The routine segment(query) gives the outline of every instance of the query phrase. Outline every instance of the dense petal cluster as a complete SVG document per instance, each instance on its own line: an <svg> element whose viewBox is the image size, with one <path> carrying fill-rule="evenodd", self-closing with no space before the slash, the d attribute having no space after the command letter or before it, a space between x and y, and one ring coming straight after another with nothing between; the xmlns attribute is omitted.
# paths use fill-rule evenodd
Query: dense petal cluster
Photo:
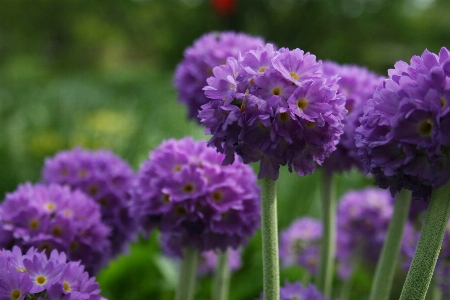
<svg viewBox="0 0 450 300"><path fill-rule="evenodd" d="M395 64L395 69L389 70L389 79L384 81L382 88L376 90L372 99L368 101L363 117L360 119L361 125L356 131L356 142L366 170L376 175L376 183L383 188L390 188L392 195L403 188L411 190L414 198L429 199L432 190L445 184L450 178L450 53L446 48L442 48L438 55L425 50L421 56L413 56L410 64L400 61Z"/></svg>
<svg viewBox="0 0 450 300"><path fill-rule="evenodd" d="M204 94L212 100L203 106L199 114L202 123L206 126L205 133L213 135L208 144L227 156L222 164L226 165L233 162L236 152L246 163L260 161L260 171L258 177L263 178L266 174L273 180L277 179L280 166L286 164L300 176L313 173L316 163L320 165L335 149L343 130L343 120L345 113L345 98L338 92L337 77L322 77L321 62L316 62L316 57L299 49L290 50L286 48L276 50L271 43L246 53L239 58L228 58L226 64L214 68L212 77L208 78Z"/></svg>
<svg viewBox="0 0 450 300"><path fill-rule="evenodd" d="M238 58L239 55L256 48L265 43L262 38L257 37L253 37L243 33L227 32L216 32L203 35L191 46L185 50L183 59L178 65L175 71L174 80L174 85L177 90L179 101L187 106L189 118L196 119L201 105L206 104L210 100L206 98L202 89L207 84L206 79L212 75L212 70L214 67L225 63L228 57Z"/></svg>
<svg viewBox="0 0 450 300"><path fill-rule="evenodd" d="M205 275L209 275L214 274L218 261L218 252L213 250L209 250L201 253L200 256L197 273L202 276ZM236 249L228 249L228 265L231 272L235 271L241 268L242 264L241 257L241 253L242 251L240 247Z"/></svg>
<svg viewBox="0 0 450 300"><path fill-rule="evenodd" d="M5 199L0 206L0 248L10 249L15 245L25 250L33 247L39 250L46 250L49 254L52 249L65 252L69 260L74 261L80 260L90 274L94 274L109 260L110 244L108 240L109 228L101 222L100 208L92 199L79 190L71 191L68 187L55 184L46 185L26 183L18 187L16 191L7 194Z"/></svg>
<svg viewBox="0 0 450 300"><path fill-rule="evenodd" d="M100 294L99 286L94 277L89 277L88 273L84 271L84 267L78 262L67 262L66 256L63 252L59 253L54 249L48 257L44 252L38 252L35 248L31 248L23 255L20 248L15 246L12 251L6 250L0 250L0 298L18 300L26 299L49 300L105 300Z"/></svg>
<svg viewBox="0 0 450 300"><path fill-rule="evenodd" d="M381 87L384 77L378 75L370 71L366 68L354 65L340 65L334 62L327 61L322 63L322 67L324 76L333 76L338 75L340 78L338 82L339 87L338 91L344 95L346 99L345 106L348 112L343 121L344 125L344 130L336 149L325 161L323 165L326 171L331 174L333 172L341 172L349 170L354 166L362 171L363 167L355 143L355 129L360 126L359 118L363 115L363 108L368 100L372 97L374 92L377 87Z"/></svg>
<svg viewBox="0 0 450 300"><path fill-rule="evenodd" d="M280 258L284 266L287 267L299 265L307 269L311 274L315 274L317 270L319 260L320 246L322 235L322 224L320 220L315 219L308 217L301 217L293 222L289 227L283 230L280 234L280 244L279 248Z"/></svg>
<svg viewBox="0 0 450 300"><path fill-rule="evenodd" d="M137 224L130 214L129 209L130 203L129 198L129 190L132 186L132 181L134 177L134 173L131 167L119 157L107 150L100 150L94 151L75 148L76 149L65 151L61 151L53 157L46 159L42 174L43 180L47 183L55 183L64 185L68 185L71 189L78 189L84 192L100 204L101 210L102 221L112 229L109 237L111 244L111 252L112 256L116 256L126 250L126 246L136 237Z"/></svg>
<svg viewBox="0 0 450 300"><path fill-rule="evenodd" d="M194 140L187 137L180 140L172 139L165 141L150 154L150 159L141 164L133 195L133 202L132 213L139 221L142 228L148 232L156 226L162 232L163 244L167 253L174 255L181 255L182 247L193 247L201 251L205 251L218 248L223 251L228 247L236 248L246 242L259 226L260 216L260 190L257 184L256 177L250 167L238 161L228 166L221 166L224 156L211 148L207 147L206 142Z"/></svg>
<svg viewBox="0 0 450 300"><path fill-rule="evenodd" d="M305 287L299 282L290 283L286 281L284 286L280 287L280 300L329 300L329 298L324 297L322 293L312 284ZM259 300L263 300L263 293L259 299Z"/></svg>
<svg viewBox="0 0 450 300"><path fill-rule="evenodd" d="M353 268L352 263L357 260L369 262L376 262L381 251L393 211L393 200L391 196L387 191L375 188L364 188L366 189L355 191L350 191L343 195L339 202L337 210L337 251L336 255L338 262L338 271L341 278L346 279L351 275Z"/></svg>

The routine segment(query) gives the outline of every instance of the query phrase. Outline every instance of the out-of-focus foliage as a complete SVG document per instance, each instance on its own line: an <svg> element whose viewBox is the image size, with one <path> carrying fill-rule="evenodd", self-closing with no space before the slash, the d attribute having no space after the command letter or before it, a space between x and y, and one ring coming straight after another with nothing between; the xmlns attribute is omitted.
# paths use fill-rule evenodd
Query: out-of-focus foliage
<svg viewBox="0 0 450 300"><path fill-rule="evenodd" d="M84 0L3 0L0 7L0 195L14 190L19 183L39 180L44 159L60 150L80 145L91 148L108 148L125 159L136 169L152 149L168 138L190 135L197 139L207 139L202 128L192 121L186 120L186 109L178 103L171 82L175 66L182 58L184 49L202 34L214 30L233 30L263 37L281 47L300 48L316 55L319 59L363 65L385 76L396 60L408 60L414 54L420 54L426 48L436 53L442 46L450 47L450 0L235 0L235 8L227 15L214 10L213 1L199 0L116 0L112 1ZM156 232L147 240L143 238L131 247L129 254L115 260L98 275L104 296L110 299L172 299L176 276L176 264L161 255ZM320 172L301 178L282 168L278 185L278 200L279 228L284 228L301 215L319 216L318 183ZM261 239L259 232L243 252L243 268L232 276L230 300L245 300L257 298L262 288ZM338 197L350 188L359 188L371 184L373 180L357 172L337 176ZM363 299L369 289L373 270L361 267L355 276L351 299ZM199 281L197 299L209 299L212 279L204 278ZM281 279L298 280L304 273L299 267L282 270ZM404 274L400 272L398 278L400 288ZM341 283L336 281L335 286L338 293Z"/></svg>
<svg viewBox="0 0 450 300"><path fill-rule="evenodd" d="M242 0L235 0L234 10L226 15L221 14L211 5L215 1L199 0L118 0L114 1L34 0L2 1L0 13L0 61L4 72L14 73L17 66L52 68L59 70L86 69L113 69L125 65L138 66L160 64L170 71L181 58L183 50L202 34L212 30L234 30L262 36L278 45L292 48L297 47L316 54L320 59L331 59L341 62L362 64L383 74L397 59L405 59L428 48L435 53L441 46L448 45L450 38L450 22L447 15L450 10L450 3L445 0Z"/></svg>

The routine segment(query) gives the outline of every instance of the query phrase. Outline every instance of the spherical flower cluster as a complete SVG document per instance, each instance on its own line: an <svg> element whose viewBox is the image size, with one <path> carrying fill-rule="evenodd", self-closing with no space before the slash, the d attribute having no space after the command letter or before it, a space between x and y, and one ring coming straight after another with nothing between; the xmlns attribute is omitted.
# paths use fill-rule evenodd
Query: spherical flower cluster
<svg viewBox="0 0 450 300"><path fill-rule="evenodd" d="M329 300L329 298L324 297L320 291L313 285L311 283L308 287L303 287L300 282L290 283L286 281L284 287L280 287L280 300L299 300L297 299L305 300ZM263 293L259 299L259 300L263 300Z"/></svg>
<svg viewBox="0 0 450 300"><path fill-rule="evenodd" d="M392 195L403 188L411 190L414 198L428 200L432 190L445 184L450 178L450 53L446 48L442 48L438 55L425 50L421 56L414 56L409 65L401 60L395 64L395 69L389 70L389 79L384 81L382 88L376 90L372 99L368 102L355 138L365 169L376 175L376 183L383 188L390 188Z"/></svg>
<svg viewBox="0 0 450 300"><path fill-rule="evenodd" d="M340 199L337 210L337 251L336 255L338 262L338 271L341 278L346 279L351 275L353 267L351 262L356 258L368 262L376 262L381 251L393 211L393 200L389 192L380 189L372 188L364 188L366 189L355 191L349 191Z"/></svg>
<svg viewBox="0 0 450 300"><path fill-rule="evenodd" d="M225 63L228 57L238 58L239 55L265 44L262 38L257 37L253 37L243 33L227 32L212 32L204 35L194 42L194 44L185 50L183 59L178 65L175 71L174 80L174 85L177 90L179 101L187 106L188 110L188 117L196 120L200 106L210 101L205 96L202 89L207 84L206 79L212 75L212 70L214 67Z"/></svg>
<svg viewBox="0 0 450 300"><path fill-rule="evenodd" d="M246 53L238 59L228 58L226 64L214 68L212 77L207 80L208 85L204 88L206 96L212 100L203 106L199 113L200 120L206 127L205 133L213 135L208 144L215 147L218 151L226 155L223 165L233 163L236 152L247 163L260 161L260 171L257 177L262 178L267 174L272 180L277 180L280 165L289 165L289 171L294 170L300 176L313 173L316 163L320 165L335 149L343 130L342 120L345 114L345 98L338 92L337 77L322 77L321 62L316 62L316 57L299 49L291 50L284 48L277 51L271 43Z"/></svg>
<svg viewBox="0 0 450 300"><path fill-rule="evenodd" d="M236 248L246 242L259 226L260 218L260 190L257 184L255 176L251 168L237 161L233 164L226 166L221 166L224 156L213 149L207 147L206 142L196 141L188 137L180 140L172 139L165 141L150 154L150 158L141 165L133 195L132 213L139 221L142 228L148 232L156 226L162 232L163 244L167 253L180 256L183 247L192 247L197 249L201 252L218 248L223 251L228 247Z"/></svg>
<svg viewBox="0 0 450 300"><path fill-rule="evenodd" d="M79 148L74 149L60 152L52 158L47 158L42 172L43 180L47 183L56 183L64 185L68 185L71 189L78 189L84 192L100 204L102 221L111 228L111 233L109 237L111 244L112 256L116 256L126 250L126 246L136 237L137 224L129 212L129 190L132 186L132 181L134 177L134 173L130 166L119 157L107 150L90 151Z"/></svg>
<svg viewBox="0 0 450 300"><path fill-rule="evenodd" d="M213 250L209 250L201 253L200 256L197 273L201 276L214 274L218 261L218 252ZM241 268L242 264L241 257L241 247L236 249L228 249L228 265L231 272L235 271Z"/></svg>
<svg viewBox="0 0 450 300"><path fill-rule="evenodd" d="M321 221L308 217L303 217L296 220L287 228L280 233L280 244L279 248L280 258L284 266L287 267L299 265L307 269L312 274L316 274L319 258L320 248L320 244L322 236L322 225Z"/></svg>
<svg viewBox="0 0 450 300"><path fill-rule="evenodd" d="M10 249L15 245L25 250L33 247L39 250L46 250L49 254L52 249L66 252L70 261L80 260L90 274L94 274L109 260L110 246L108 239L109 228L101 222L99 205L82 192L78 190L72 192L68 187L54 184L48 185L27 183L19 186L17 190L7 194L5 199L0 206L0 248Z"/></svg>
<svg viewBox="0 0 450 300"><path fill-rule="evenodd" d="M99 300L106 299L100 296L99 284L96 282L94 277L89 277L88 273L84 271L84 267L79 262L67 262L66 256L63 252L59 253L54 249L50 254L48 258L45 252L38 252L35 248L30 248L24 255L19 247L14 246L12 251L6 250L0 250L0 298L18 300L26 299L49 300L79 300L83 299L94 300Z"/></svg>
<svg viewBox="0 0 450 300"><path fill-rule="evenodd" d="M325 161L323 165L326 171L331 174L333 171L340 172L349 170L353 167L363 170L361 160L357 153L358 149L356 148L354 134L356 128L360 126L359 118L363 115L363 108L368 100L372 97L374 92L377 87L381 87L384 78L370 71L366 68L354 65L340 65L330 61L325 61L322 66L324 76L333 76L338 75L340 78L338 82L339 87L338 91L344 95L346 99L345 106L348 112L343 121L344 125L344 130L336 149Z"/></svg>

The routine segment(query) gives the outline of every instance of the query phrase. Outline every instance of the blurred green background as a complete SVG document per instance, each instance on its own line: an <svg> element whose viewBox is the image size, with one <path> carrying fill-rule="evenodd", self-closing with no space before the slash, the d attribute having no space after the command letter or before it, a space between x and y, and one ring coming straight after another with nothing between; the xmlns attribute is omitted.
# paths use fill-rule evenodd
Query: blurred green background
<svg viewBox="0 0 450 300"><path fill-rule="evenodd" d="M19 183L38 180L45 157L54 155L57 151L79 145L91 148L109 148L126 160L136 169L152 149L168 138L190 135L198 139L207 139L199 125L185 119L186 109L178 103L171 82L175 66L182 59L183 51L204 33L216 30L233 30L263 37L281 47L300 48L316 55L319 59L363 65L382 75L398 60L409 60L412 55L421 53L426 48L435 53L443 46L450 47L450 0L231 0L234 7L226 13L217 8L218 0L119 0L115 1L55 0L0 0L0 195L14 190ZM148 240L142 239L132 246L128 254L114 261L97 276L104 296L110 299L172 299L176 276L174 263L161 255L155 232ZM279 228L283 229L299 216L307 214L318 217L317 196L317 180L320 174L299 178L283 169L278 183L279 203ZM262 291L262 273L259 232L250 242L243 255L243 268L233 276L230 300L253 299ZM342 195L348 188L359 188L371 184L371 179L354 172L338 176L338 194ZM356 277L353 299L363 299L370 287L371 269L362 269ZM209 299L211 279L204 278L199 281L197 299ZM282 279L296 280L301 277L303 270L292 268L282 271Z"/></svg>

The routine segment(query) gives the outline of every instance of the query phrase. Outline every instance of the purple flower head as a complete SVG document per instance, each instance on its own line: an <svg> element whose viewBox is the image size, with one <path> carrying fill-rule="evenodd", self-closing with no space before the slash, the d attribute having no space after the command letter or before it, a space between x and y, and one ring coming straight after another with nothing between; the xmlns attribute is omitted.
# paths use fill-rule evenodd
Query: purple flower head
<svg viewBox="0 0 450 300"><path fill-rule="evenodd" d="M196 119L201 105L206 104L209 100L205 95L202 89L207 84L206 80L213 74L213 67L225 64L228 57L237 59L240 55L261 45L264 45L264 40L258 37L253 37L243 33L227 32L215 32L206 34L197 39L194 44L185 50L183 59L177 66L174 77L174 85L177 90L179 101L188 107L188 117L192 119ZM227 80L226 76L223 78L226 84Z"/></svg>
<svg viewBox="0 0 450 300"><path fill-rule="evenodd" d="M284 266L287 267L299 265L307 269L312 274L316 274L319 258L320 243L322 236L322 225L320 221L309 217L303 217L296 220L287 228L280 233L280 258Z"/></svg>
<svg viewBox="0 0 450 300"><path fill-rule="evenodd" d="M260 191L253 172L251 168L237 161L232 164L225 166L220 165L225 156L206 146L206 142L197 142L190 138L184 138L180 140L172 139L165 141L150 154L150 159L141 164L133 194L132 214L139 220L142 228L148 232L154 228L159 228L162 233L163 244L166 248L166 252L175 255L181 255L182 247L190 246L196 248L200 251L206 251L218 248L223 251L228 247L236 248L246 242L259 226L260 214Z"/></svg>
<svg viewBox="0 0 450 300"><path fill-rule="evenodd" d="M446 48L442 48L438 55L431 53L427 50L420 56L413 56L410 64L400 61L395 64L395 69L389 70L389 79L384 81L382 87L376 90L372 99L368 101L360 120L361 126L356 129L356 143L366 171L375 174L375 183L384 188L389 188L393 195L403 188L411 190L414 198L429 200L432 190L445 184L450 178L450 163L448 159L450 154L450 53Z"/></svg>
<svg viewBox="0 0 450 300"><path fill-rule="evenodd" d="M280 288L280 300L329 300L329 298L324 297L320 291L312 284L305 287L299 282L290 283L286 281L284 286ZM264 299L263 298L263 294L261 294L260 300Z"/></svg>
<svg viewBox="0 0 450 300"><path fill-rule="evenodd" d="M130 166L120 158L111 152L106 150L101 150L93 151L76 148L76 149L60 152L53 157L45 159L45 164L42 170L42 174L43 180L47 183L55 183L69 186L72 190L78 189L84 192L100 204L102 221L111 228L111 233L109 237L111 245L111 252L112 256L116 256L126 250L127 245L134 240L136 235L137 225L134 219L129 212L129 194L128 192L132 185L132 181L134 177L134 173Z"/></svg>
<svg viewBox="0 0 450 300"><path fill-rule="evenodd" d="M348 112L343 121L344 125L344 132L341 137L336 149L325 161L323 165L326 171L331 174L333 171L341 172L349 170L353 167L363 170L363 167L355 143L354 135L355 129L360 126L359 118L363 115L363 108L368 100L372 97L374 92L377 87L381 87L384 78L379 76L365 68L354 65L339 65L331 61L327 61L322 64L323 75L331 77L338 75L340 78L337 82L339 86L338 91L344 95L346 99L345 106Z"/></svg>
<svg viewBox="0 0 450 300"><path fill-rule="evenodd" d="M287 164L290 171L294 170L299 176L313 173L316 164L321 164L335 149L343 130L343 120L345 113L345 98L338 92L337 77L322 77L321 62L316 62L315 56L298 49L291 50L284 48L277 50L270 43L247 52L238 58L228 59L225 65L214 67L213 76L207 79L208 86L204 87L205 95L212 100L201 107L198 115L205 127L205 133L213 135L207 144L216 148L218 152L225 154L224 165L232 163L236 153L241 157L244 163L260 162L259 179L267 175L274 180L278 179L279 167Z"/></svg>
<svg viewBox="0 0 450 300"><path fill-rule="evenodd" d="M352 269L352 261L355 257L368 262L376 262L381 251L393 210L392 199L388 191L374 188L364 188L366 189L355 191L350 191L343 195L339 202L337 210L337 251L336 255L338 262L338 271L341 278L346 279L351 275Z"/></svg>
<svg viewBox="0 0 450 300"><path fill-rule="evenodd" d="M0 206L0 234L11 237L2 244L0 248L11 249L12 246L16 245L25 250L32 247L42 250L46 250L49 255L52 249L65 252L69 260L80 260L86 267L90 274L95 274L109 259L110 248L108 238L109 228L100 221L100 207L82 192L78 190L72 191L68 187L55 184L45 185L27 183L18 187L16 191L8 194Z"/></svg>
<svg viewBox="0 0 450 300"><path fill-rule="evenodd" d="M217 251L209 250L200 254L200 258L197 273L201 276L210 275L214 274L217 265L218 255ZM241 253L242 251L240 247L236 249L228 249L228 264L231 272L235 271L241 268L242 264L241 257Z"/></svg>
<svg viewBox="0 0 450 300"><path fill-rule="evenodd" d="M53 250L50 255L46 255L45 251L39 252L34 248L30 248L27 253L22 255L21 249L14 245L12 252L8 250L0 250L0 280L0 299L12 299L16 300L31 299L66 300L75 299L98 300L104 299L99 294L98 284L93 277L89 277L88 273L84 271L84 267L78 262L66 262L64 253L58 253L57 250ZM23 263L23 268L16 265L19 260Z"/></svg>

